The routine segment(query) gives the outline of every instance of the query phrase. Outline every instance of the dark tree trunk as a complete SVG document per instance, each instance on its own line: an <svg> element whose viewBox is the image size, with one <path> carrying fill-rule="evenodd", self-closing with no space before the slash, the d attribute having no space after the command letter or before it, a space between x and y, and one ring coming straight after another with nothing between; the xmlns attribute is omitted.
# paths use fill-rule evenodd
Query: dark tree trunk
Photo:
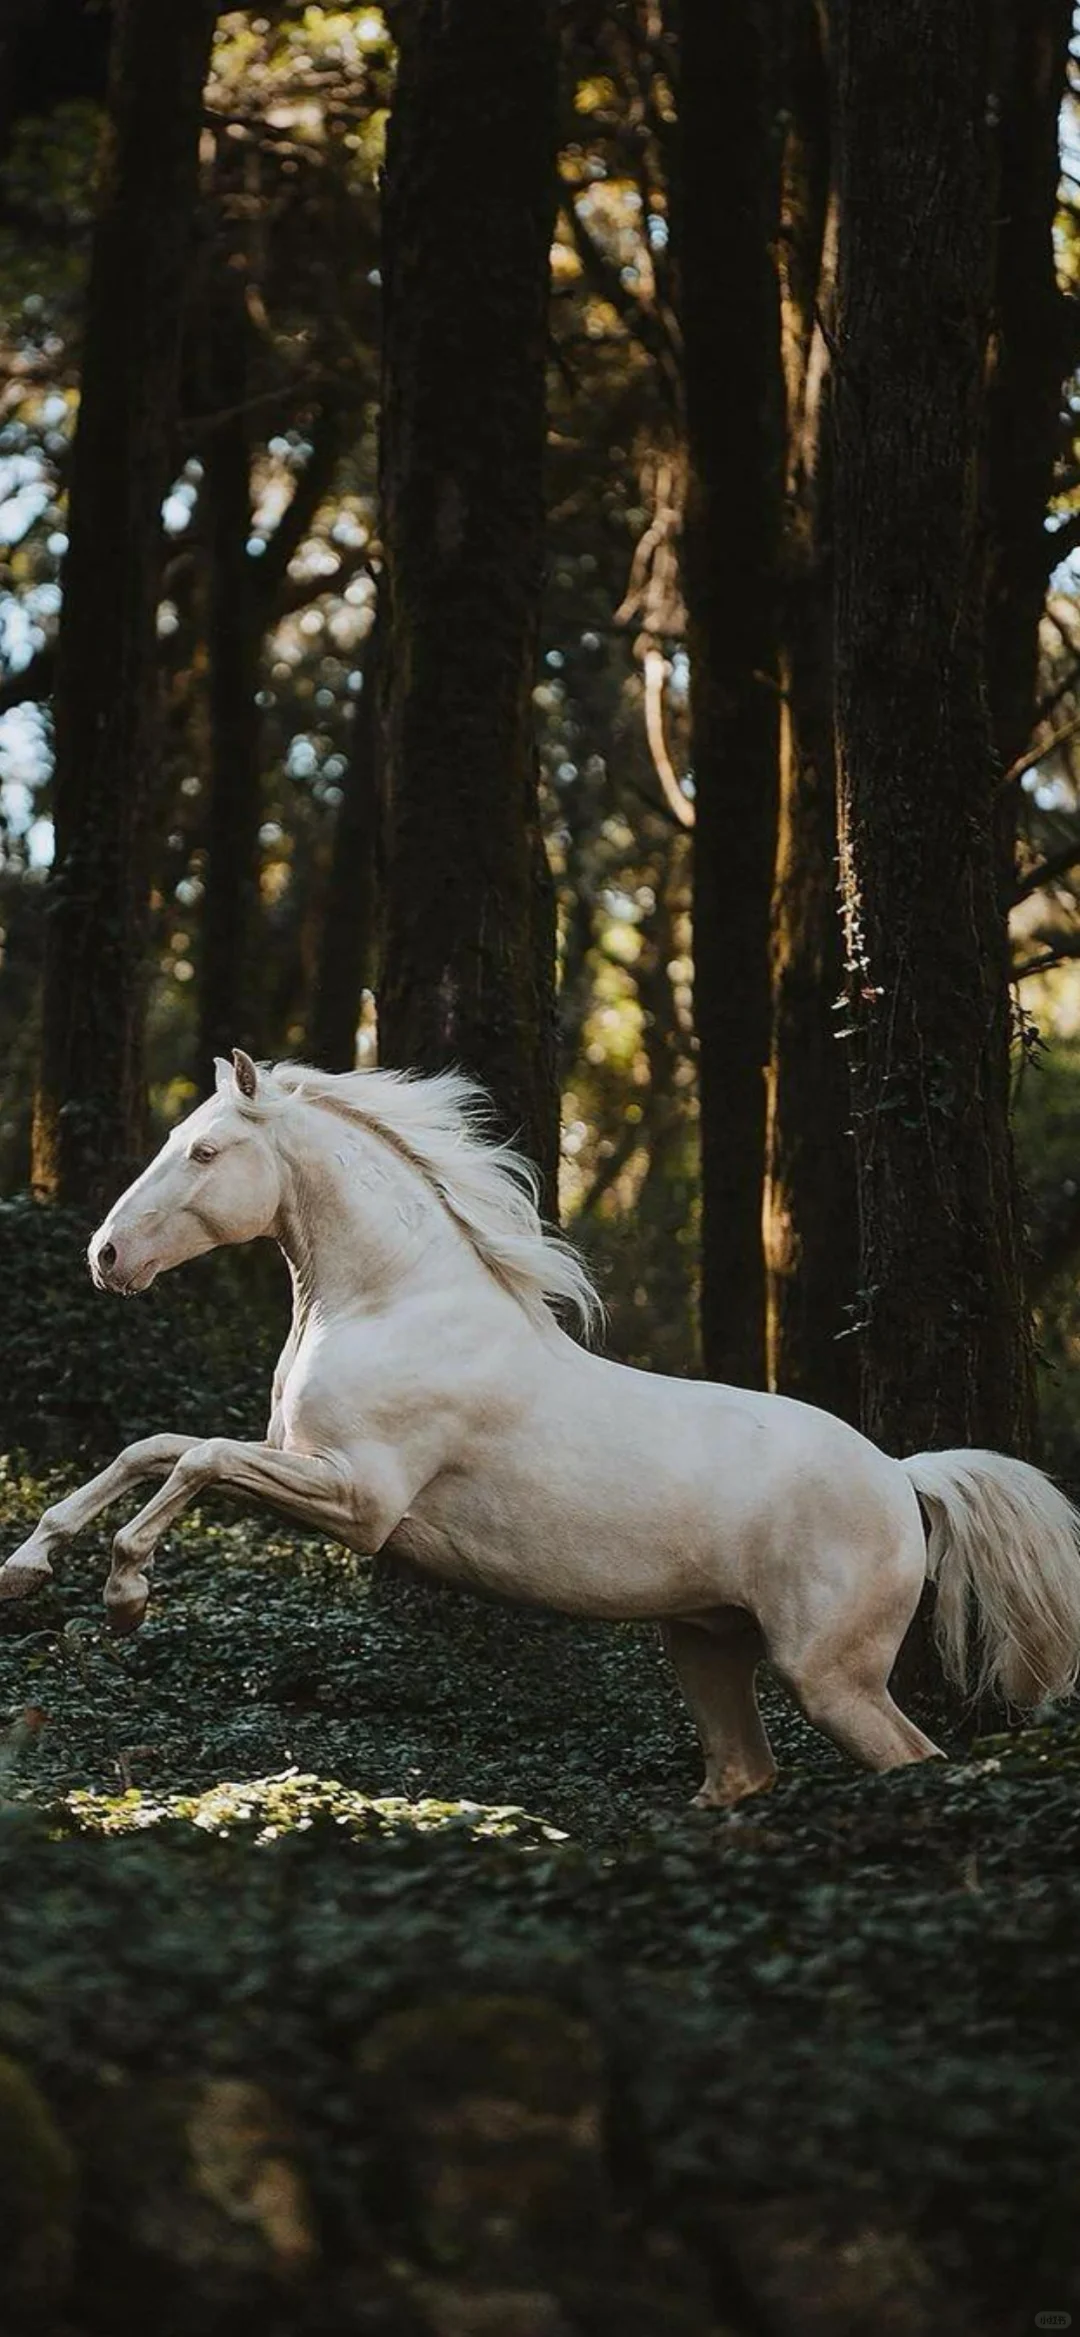
<svg viewBox="0 0 1080 2337"><path fill-rule="evenodd" d="M827 76L813 0L793 0L787 14L780 263L787 428L787 464L781 607L780 807L772 929L773 1022L769 1088L765 1222L769 1386L854 1419L858 1405L856 1358L849 1330L859 1270L848 1066L837 1009L843 982L835 790L828 320L834 295L828 228L830 183Z"/></svg>
<svg viewBox="0 0 1080 2337"><path fill-rule="evenodd" d="M262 630L262 580L247 549L252 524L248 346L249 332L242 272L224 268L208 303L209 344L206 382L212 411L222 416L206 438L203 490L207 568L206 619L209 737L209 792L205 830L206 872L200 923L200 979L197 1077L203 1090L212 1087L214 1056L228 1056L235 1045L260 1055L264 1041L255 967L261 806L260 719L256 698Z"/></svg>
<svg viewBox="0 0 1080 2337"><path fill-rule="evenodd" d="M836 143L839 237L835 388L836 695L855 1140L860 1214L862 1425L889 1452L970 1443L1023 1452L1032 1432L1031 1344L1022 1280L1017 1193L1008 1117L1009 1009L1006 941L995 880L994 806L997 777L984 682L979 487L995 214L988 14L978 0L835 1Z"/></svg>
<svg viewBox="0 0 1080 2337"><path fill-rule="evenodd" d="M70 1202L98 1203L123 1184L141 1149L144 1096L141 1048L147 921L146 812L155 766L158 707L156 607L161 558L160 511L173 451L181 323L196 187L201 101L216 10L209 0L124 0L117 13L109 92L109 126L88 288L81 403L74 452L56 684L55 858L49 885L41 1069L35 1114L33 1176L38 1192Z"/></svg>
<svg viewBox="0 0 1080 2337"><path fill-rule="evenodd" d="M998 753L1006 769L1025 751L1031 739L1037 695L1038 637L1050 562L1045 524L1060 433L1062 382L1075 359L1065 336L1065 305L1056 283L1053 237L1059 182L1059 123L1073 13L1072 0L1001 0L1004 26L1000 72L1001 112L997 258L991 354L987 479L989 546L986 623L988 687ZM1006 882L1011 871L1014 822L1006 802L1003 844Z"/></svg>
<svg viewBox="0 0 1080 2337"><path fill-rule="evenodd" d="M773 1024L770 1072L765 1223L769 1385L854 1420L858 1413L858 1364L851 1332L859 1268L850 1078L842 1034L843 951L839 900L832 681L831 562L820 503L799 542L789 544L782 664L784 696L780 752L780 813L773 911Z"/></svg>
<svg viewBox="0 0 1080 2337"><path fill-rule="evenodd" d="M772 130L770 14L761 0L683 0L682 22L677 253L682 316L689 465L685 541L696 817L694 848L695 1013L699 1044L703 1197L702 1336L705 1367L711 1376L758 1387L765 1381L765 1283L762 1213L770 1024L769 925L776 841L778 744L777 585L782 468L782 394L778 289L772 252L778 221L778 159Z"/></svg>
<svg viewBox="0 0 1080 2337"><path fill-rule="evenodd" d="M313 1063L332 1071L350 1071L355 1064L356 1039L363 989L373 982L375 966L375 877L379 789L376 762L378 738L377 706L379 625L377 620L367 646L361 694L356 705L348 762L335 824L310 1009L307 1051Z"/></svg>
<svg viewBox="0 0 1080 2337"><path fill-rule="evenodd" d="M545 362L558 126L555 10L547 0L411 0L394 15L400 60L384 181L384 334L381 468L385 611L383 786L385 830L385 953L379 1000L380 1052L386 1062L429 1070L459 1062L492 1091L500 1121L542 1168L548 1210L555 1210L558 1126L554 1006L554 902L540 827L531 709L544 546Z"/></svg>

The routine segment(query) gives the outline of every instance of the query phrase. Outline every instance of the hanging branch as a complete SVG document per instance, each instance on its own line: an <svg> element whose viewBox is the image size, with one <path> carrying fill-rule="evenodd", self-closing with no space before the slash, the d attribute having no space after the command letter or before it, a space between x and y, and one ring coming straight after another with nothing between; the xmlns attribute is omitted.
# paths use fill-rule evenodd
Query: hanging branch
<svg viewBox="0 0 1080 2337"><path fill-rule="evenodd" d="M669 669L668 662L660 651L652 648L646 651L644 658L644 693L646 732L654 766L666 800L677 821L685 829L693 828L695 820L694 806L682 789L668 752L665 733L663 703L665 682Z"/></svg>
<svg viewBox="0 0 1080 2337"><path fill-rule="evenodd" d="M652 484L653 517L635 547L626 593L614 616L615 627L622 628L639 619L641 628L635 646L643 667L645 730L651 758L667 807L681 828L692 829L695 819L694 805L684 793L668 751L664 718L664 689L670 665L658 642L681 637L685 630L685 613L680 589L677 546L681 523L681 497L676 463L668 456L657 460Z"/></svg>

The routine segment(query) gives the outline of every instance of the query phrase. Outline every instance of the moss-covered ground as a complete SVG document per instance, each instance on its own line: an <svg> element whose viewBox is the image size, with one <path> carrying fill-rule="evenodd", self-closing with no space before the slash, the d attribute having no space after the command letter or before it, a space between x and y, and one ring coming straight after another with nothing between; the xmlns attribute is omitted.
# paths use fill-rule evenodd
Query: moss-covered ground
<svg viewBox="0 0 1080 2337"><path fill-rule="evenodd" d="M168 1539L145 1632L117 1644L100 1627L107 1530L87 1534L43 1598L0 1610L0 2326L60 2337L170 2336L604 2337L1003 2336L1080 2308L1080 1727L1072 1716L953 1762L882 1779L859 1777L767 1690L770 1724L786 1767L774 1794L732 1819L686 1813L698 1770L691 1730L650 1629L589 1627L455 1598L209 1502ZM22 1394L34 1388L37 1455L7 1462L0 1484L0 1551L37 1515L60 1459L64 1411L26 1333ZM105 1394L122 1440L154 1405L154 1386L111 1353ZM191 1373L179 1326L169 1368ZM0 1392L10 1443L20 1397ZM137 1356L139 1310L119 1310Z"/></svg>
<svg viewBox="0 0 1080 2337"><path fill-rule="evenodd" d="M487 2026L454 2083L510 2093L510 2127L540 2115L561 2168L593 2099L603 2135L589 2168L620 2263L652 2232L619 2310L682 2313L687 2328L864 2327L959 2328L1017 2329L1075 2294L1080 2163L1079 1949L1080 1738L1066 1722L961 1766L862 1780L769 1697L787 1773L773 1796L734 1822L684 1813L697 1773L692 1736L651 1631L590 1629L449 1597L208 1507L172 1538L145 1633L116 1644L98 1623L106 1538L92 1534L35 1607L0 1610L0 1703L6 1710L0 1821L0 2046L38 2086L64 2138L104 2123L121 2193L150 2167L176 2191L174 2124L201 2133L184 2086L255 2088L241 2126L284 2120L283 2162L302 2167L303 2221L332 2263L366 2231L365 2306L381 2327L442 2326L427 2288L485 2272L491 2237L468 2229L492 2172L459 2166L461 2228L450 2244L428 2145L430 2062L453 2069L464 2000ZM569 2329L609 2326L571 2292L622 2293L565 2238L565 2208L554 2231L519 2232L511 2250L524 2290L553 2295ZM405 2058L394 2096L408 2130L384 2165L381 2119L365 2111L364 2057L372 2042ZM89 2328L118 2325L99 2234L122 2212L92 2174ZM198 2241L174 2299L178 2328L197 2327L225 2278L210 2241ZM582 2103L560 2125L543 2074L568 2051L594 2069ZM154 2237L124 2280L148 2313L171 2258ZM33 1512L41 1488L8 1483L2 1508L6 1542ZM497 2074L522 2018L540 2071ZM267 2269L258 2249L223 2285L233 2311ZM478 2150L467 2116L461 2133L435 2120L454 2161ZM404 2007L434 2022L434 2039L393 2038Z"/></svg>

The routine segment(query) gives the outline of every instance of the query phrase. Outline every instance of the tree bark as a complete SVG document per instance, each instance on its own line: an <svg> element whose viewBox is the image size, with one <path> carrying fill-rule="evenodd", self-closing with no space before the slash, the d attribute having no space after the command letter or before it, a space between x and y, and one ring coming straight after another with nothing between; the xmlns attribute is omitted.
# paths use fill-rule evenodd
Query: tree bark
<svg viewBox="0 0 1080 2337"><path fill-rule="evenodd" d="M256 702L262 634L262 580L247 549L252 526L248 345L249 333L243 273L221 266L208 306L209 343L205 381L212 411L222 416L206 438L203 489L207 567L206 616L209 746L205 887L200 920L198 1082L206 1093L213 1087L213 1060L240 1045L257 1056L263 1049L262 1019L255 975L255 939L259 900L259 835L262 795L259 711Z"/></svg>
<svg viewBox="0 0 1080 2337"><path fill-rule="evenodd" d="M312 994L307 1050L312 1062L331 1071L350 1071L355 1065L357 1032L363 989L375 979L375 880L379 789L376 764L378 741L377 703L379 619L366 646L362 691L356 704L348 763L335 824Z"/></svg>
<svg viewBox="0 0 1080 2337"><path fill-rule="evenodd" d="M103 181L92 249L79 416L74 451L56 686L55 855L48 890L41 1069L35 1112L32 1178L42 1195L96 1206L126 1181L141 1149L144 1096L142 1065L143 964L147 935L146 814L155 761L158 705L156 606L161 557L160 512L173 450L182 313L195 194L202 95L216 10L209 0L123 0L115 23Z"/></svg>
<svg viewBox="0 0 1080 2337"><path fill-rule="evenodd" d="M1065 304L1056 282L1053 235L1059 188L1059 126L1073 13L1071 0L1002 0L1000 191L990 377L987 479L988 525L987 676L997 751L1005 769L1024 753L1031 739L1037 696L1038 640L1052 550L1045 525L1059 440L1063 381L1075 358L1066 341ZM1005 804L1003 848L1006 882L1012 868L1013 806Z"/></svg>
<svg viewBox="0 0 1080 2337"><path fill-rule="evenodd" d="M780 807L772 933L773 1013L769 1092L765 1221L769 1385L853 1420L858 1414L858 1368L851 1334L859 1268L850 1078L842 1033L843 956L839 898L832 679L832 563L820 504L797 543L789 547L781 668L785 687L780 746Z"/></svg>
<svg viewBox="0 0 1080 2337"><path fill-rule="evenodd" d="M971 1443L1022 1453L1032 1434L1032 1367L1008 1101L1010 1021L1006 937L996 883L994 813L997 773L985 690L979 496L995 216L989 22L978 0L836 1L833 11L839 239L835 388L836 689L844 901L860 1231L862 1420L867 1433L891 1452Z"/></svg>
<svg viewBox="0 0 1080 2337"><path fill-rule="evenodd" d="M859 1270L849 1080L838 1009L843 980L833 719L831 437L828 339L834 298L827 75L813 0L793 0L787 19L780 268L787 433L787 461L781 607L780 813L772 917L773 1023L770 1067L765 1214L769 1386L854 1419L858 1405L856 1361L850 1331Z"/></svg>
<svg viewBox="0 0 1080 2337"><path fill-rule="evenodd" d="M555 1050L553 893L541 834L531 708L544 547L545 360L558 127L555 10L548 0L409 0L394 15L400 57L384 179L384 329L381 469L385 623L382 756L385 941L379 1004L380 1051L386 1061L429 1071L458 1062L490 1088L501 1124L540 1165L549 1211L555 1208L558 1124Z"/></svg>
<svg viewBox="0 0 1080 2337"><path fill-rule="evenodd" d="M851 1341L851 1313L858 1283L855 1159L851 1142L851 1085L837 1009L844 979L837 857L837 763L832 715L832 447L830 415L830 320L835 303L835 230L830 203L830 94L815 0L789 0L783 61L783 166L778 244L785 393L785 514L781 568L781 799L771 920L771 983L774 987L764 1205L764 1258L767 1262L767 1355L770 1387L851 1419L858 1413L858 1371Z"/></svg>
<svg viewBox="0 0 1080 2337"><path fill-rule="evenodd" d="M772 251L778 222L778 157L772 131L770 15L760 0L684 0L682 15L677 256L684 342L688 475L685 548L696 818L694 837L694 948L702 1145L702 1345L709 1375L753 1387L765 1384L765 1279L762 1216L770 1023L769 925L776 842L779 704L776 605L782 474L782 390L778 288Z"/></svg>

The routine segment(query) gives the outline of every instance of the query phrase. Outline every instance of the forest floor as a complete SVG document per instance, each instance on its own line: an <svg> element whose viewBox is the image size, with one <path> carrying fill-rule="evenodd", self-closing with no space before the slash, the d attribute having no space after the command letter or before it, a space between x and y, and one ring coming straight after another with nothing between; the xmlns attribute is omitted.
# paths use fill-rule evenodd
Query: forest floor
<svg viewBox="0 0 1080 2337"><path fill-rule="evenodd" d="M92 2331L235 2332L399 2332L408 2337L841 2337L948 2337L1031 2329L1037 2314L1080 2312L1080 1727L1074 1719L891 1779L860 1778L765 1685L783 1776L773 1793L734 1818L686 1812L699 1773L693 1734L651 1627L591 1627L451 1596L208 1502L163 1547L149 1622L136 1639L113 1642L100 1623L108 1533L89 1532L41 1599L0 1615L0 2180L14 2188L22 2245L0 2255L0 2324L73 2337ZM12 1548L47 1496L10 1466L0 1478L0 1551Z"/></svg>

